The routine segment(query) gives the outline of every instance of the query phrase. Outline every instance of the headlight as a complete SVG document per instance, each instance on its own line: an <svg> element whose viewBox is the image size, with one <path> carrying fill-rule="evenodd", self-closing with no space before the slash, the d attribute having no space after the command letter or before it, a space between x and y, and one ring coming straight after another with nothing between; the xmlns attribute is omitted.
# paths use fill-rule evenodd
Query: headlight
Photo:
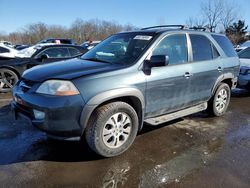
<svg viewBox="0 0 250 188"><path fill-rule="evenodd" d="M48 80L41 84L37 90L36 89L36 93L52 95L62 96L66 96L75 95L79 94L79 92L72 82L68 81L58 80Z"/></svg>

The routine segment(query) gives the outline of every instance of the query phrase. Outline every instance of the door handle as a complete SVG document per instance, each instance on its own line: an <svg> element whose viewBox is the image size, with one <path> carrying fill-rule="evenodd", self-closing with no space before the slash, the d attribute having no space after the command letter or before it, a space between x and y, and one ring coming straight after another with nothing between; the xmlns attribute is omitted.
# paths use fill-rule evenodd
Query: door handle
<svg viewBox="0 0 250 188"><path fill-rule="evenodd" d="M222 67L219 66L217 70L220 72L222 72Z"/></svg>
<svg viewBox="0 0 250 188"><path fill-rule="evenodd" d="M189 78L194 75L188 72L187 71L184 75L184 77L188 79Z"/></svg>

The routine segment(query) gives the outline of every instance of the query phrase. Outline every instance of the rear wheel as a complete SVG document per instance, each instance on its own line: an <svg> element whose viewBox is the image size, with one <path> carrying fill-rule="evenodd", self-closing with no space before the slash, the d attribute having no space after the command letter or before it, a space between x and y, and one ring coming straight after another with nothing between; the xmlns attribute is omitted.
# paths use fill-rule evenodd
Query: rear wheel
<svg viewBox="0 0 250 188"><path fill-rule="evenodd" d="M211 115L216 116L220 116L224 115L228 107L230 100L231 94L230 87L225 83L221 83L218 87L214 95L210 100L208 104L208 111Z"/></svg>
<svg viewBox="0 0 250 188"><path fill-rule="evenodd" d="M138 128L138 117L135 111L129 104L122 102L113 102L100 107L99 107L92 115L87 128L86 129L86 139L88 144L92 150L101 155L106 157L110 157L118 155L122 153L128 149L133 142L137 134Z"/></svg>
<svg viewBox="0 0 250 188"><path fill-rule="evenodd" d="M12 87L17 83L18 79L18 78L17 74L13 71L9 69L3 68L1 68L0 71L0 92L7 92L11 91Z"/></svg>

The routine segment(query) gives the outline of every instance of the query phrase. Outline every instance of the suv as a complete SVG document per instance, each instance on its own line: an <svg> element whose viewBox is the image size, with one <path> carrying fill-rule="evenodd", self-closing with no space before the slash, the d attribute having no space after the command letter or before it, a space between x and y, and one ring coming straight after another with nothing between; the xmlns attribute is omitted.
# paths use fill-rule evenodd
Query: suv
<svg viewBox="0 0 250 188"><path fill-rule="evenodd" d="M155 125L207 109L213 116L220 116L224 114L229 104L230 98L230 89L235 88L239 71L239 60L233 46L224 35L189 29L178 26L162 26L147 28L137 31L119 33L111 36L79 58L55 63L33 68L26 71L13 90L14 99L12 103L16 116L23 114L29 118L34 125L52 137L59 139L73 140L82 138L86 138L88 145L98 154L108 157L119 155L128 149L143 126L144 122Z"/></svg>

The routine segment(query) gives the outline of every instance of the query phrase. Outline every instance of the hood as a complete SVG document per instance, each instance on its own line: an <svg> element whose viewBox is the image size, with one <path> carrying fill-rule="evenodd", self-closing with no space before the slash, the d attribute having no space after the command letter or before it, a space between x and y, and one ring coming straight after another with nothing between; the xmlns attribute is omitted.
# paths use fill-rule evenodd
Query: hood
<svg viewBox="0 0 250 188"><path fill-rule="evenodd" d="M119 69L122 65L117 65L99 62L90 61L84 60L77 58L68 60L64 61L61 61L44 65L39 65L25 71L22 77L25 79L40 82L42 82L49 79L65 79L69 80L83 76L104 72L106 72Z"/></svg>

